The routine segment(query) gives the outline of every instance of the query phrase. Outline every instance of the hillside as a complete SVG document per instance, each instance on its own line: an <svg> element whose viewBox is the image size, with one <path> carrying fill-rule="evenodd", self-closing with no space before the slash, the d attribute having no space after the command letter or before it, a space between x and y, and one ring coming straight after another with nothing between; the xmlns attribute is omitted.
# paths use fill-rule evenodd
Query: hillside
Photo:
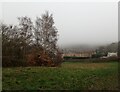
<svg viewBox="0 0 120 92"><path fill-rule="evenodd" d="M118 43L116 42L114 43L107 44L101 45L79 45L67 46L63 48L61 49L63 49L63 53L67 53L71 52L76 53L74 52L88 51L96 51L97 50L101 52L117 52L118 50Z"/></svg>

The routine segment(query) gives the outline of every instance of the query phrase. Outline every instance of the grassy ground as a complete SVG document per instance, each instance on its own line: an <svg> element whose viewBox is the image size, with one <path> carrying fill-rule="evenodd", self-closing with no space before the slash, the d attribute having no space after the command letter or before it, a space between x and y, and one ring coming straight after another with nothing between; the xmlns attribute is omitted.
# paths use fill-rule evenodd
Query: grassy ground
<svg viewBox="0 0 120 92"><path fill-rule="evenodd" d="M75 90L113 90L117 90L118 88L118 64L117 62L103 63L83 63L75 62L77 63L71 62L65 62L60 66L62 67L25 67L7 68L3 68L3 77L2 81L3 81L2 87L3 85L3 90L44 90L55 89L60 90L64 89Z"/></svg>

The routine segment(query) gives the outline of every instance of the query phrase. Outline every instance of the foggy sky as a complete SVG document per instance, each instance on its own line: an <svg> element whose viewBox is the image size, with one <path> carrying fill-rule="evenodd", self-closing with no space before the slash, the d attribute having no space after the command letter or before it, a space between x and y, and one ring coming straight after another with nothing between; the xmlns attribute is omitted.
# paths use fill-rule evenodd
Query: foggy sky
<svg viewBox="0 0 120 92"><path fill-rule="evenodd" d="M71 2L73 3L67 2L47 2L43 3L43 2L30 3L26 2L22 3L14 3L10 2L12 3L3 3L2 6L2 12L4 23L10 24L14 24L18 23L17 18L18 17L23 16L27 16L31 18L34 21L37 16L40 16L47 10L51 13L53 14L56 28L57 27L59 35L59 39L58 42L59 46L73 45L86 44L93 44L91 45L98 44L105 44L115 42L119 41L118 40L118 10L117 3L113 2Z"/></svg>

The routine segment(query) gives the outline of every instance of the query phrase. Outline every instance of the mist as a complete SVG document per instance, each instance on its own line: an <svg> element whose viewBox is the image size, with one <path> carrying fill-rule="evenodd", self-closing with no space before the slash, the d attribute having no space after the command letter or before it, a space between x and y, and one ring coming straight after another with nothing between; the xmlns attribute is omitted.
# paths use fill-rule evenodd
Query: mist
<svg viewBox="0 0 120 92"><path fill-rule="evenodd" d="M59 33L58 40L58 44L60 47L80 45L92 45L90 46L108 44L113 42L117 42L118 40L118 10L117 3L113 2L76 2L72 3L68 2L43 2L21 3L20 2L18 3L10 2L12 3L2 3L2 19L4 23L10 24L14 24L18 23L17 18L18 17L23 16L27 16L31 18L34 21L37 16L41 16L47 9L49 12L50 13L52 13L54 18L56 28L58 29L58 35Z"/></svg>

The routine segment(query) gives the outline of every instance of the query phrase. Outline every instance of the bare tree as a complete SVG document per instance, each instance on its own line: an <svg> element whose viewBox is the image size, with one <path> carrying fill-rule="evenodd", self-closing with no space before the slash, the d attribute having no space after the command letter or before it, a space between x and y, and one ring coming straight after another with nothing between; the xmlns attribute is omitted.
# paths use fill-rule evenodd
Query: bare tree
<svg viewBox="0 0 120 92"><path fill-rule="evenodd" d="M32 41L31 42L32 38L32 23L30 18L26 17L21 17L17 18L19 19L19 26L2 24L1 25L0 27L2 31L2 49L3 47L2 53L3 57L3 61L6 67L6 65L7 63L9 67L9 65L11 66L22 65L23 61L27 62L25 60L28 46L30 45Z"/></svg>
<svg viewBox="0 0 120 92"><path fill-rule="evenodd" d="M24 51L24 55L26 55L26 50L27 46L31 44L32 40L32 35L33 35L32 31L33 27L33 23L32 23L31 19L25 16L26 17L20 17L18 18L19 22L19 35L21 46L22 44L21 49L25 50Z"/></svg>
<svg viewBox="0 0 120 92"><path fill-rule="evenodd" d="M48 11L45 11L47 12L40 17L38 17L36 18L35 27L35 36L36 42L38 45L39 47L39 45L42 46L46 53L50 55L48 56L52 59L53 63L56 62L56 59L58 52L57 42L58 38L57 39L58 35L57 32L58 34L58 32L55 26L54 27L54 22L53 15L48 13Z"/></svg>
<svg viewBox="0 0 120 92"><path fill-rule="evenodd" d="M16 63L19 63L17 61L19 60L22 54L20 50L20 48L19 41L17 37L18 37L18 35L17 31L18 31L16 26L9 25L3 24L1 24L0 27L2 31L2 53L3 59L2 57L3 61L3 64L6 66L8 64L11 66L15 64ZM15 60L15 63L14 62Z"/></svg>

